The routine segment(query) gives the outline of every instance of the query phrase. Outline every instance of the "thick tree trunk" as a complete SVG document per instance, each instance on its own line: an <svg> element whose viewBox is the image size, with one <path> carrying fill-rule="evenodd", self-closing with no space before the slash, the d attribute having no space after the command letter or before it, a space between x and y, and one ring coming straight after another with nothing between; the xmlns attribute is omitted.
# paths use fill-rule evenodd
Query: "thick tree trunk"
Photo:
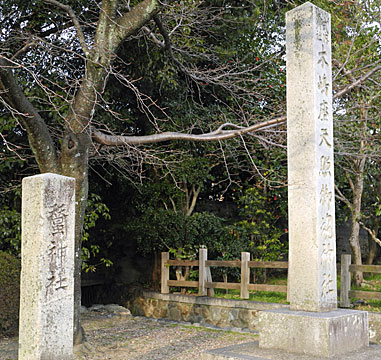
<svg viewBox="0 0 381 360"><path fill-rule="evenodd" d="M90 144L90 137L87 133L77 134L70 133L65 136L62 145L62 154L61 159L62 175L73 177L76 181L76 197L75 250L74 294L74 343L77 344L84 342L84 334L80 320L81 296L81 267L82 261L81 257L82 243L82 232L88 195L88 155Z"/></svg>
<svg viewBox="0 0 381 360"><path fill-rule="evenodd" d="M371 265L372 265L377 255L378 249L378 244L374 241L370 235L368 235L369 252L366 260L366 264Z"/></svg>
<svg viewBox="0 0 381 360"><path fill-rule="evenodd" d="M363 264L362 263L361 251L359 239L360 225L357 220L356 220L354 215L352 215L350 240L349 238L350 246L352 251L354 264L359 265ZM363 273L358 271L353 272L353 281L356 285L360 285L363 281Z"/></svg>

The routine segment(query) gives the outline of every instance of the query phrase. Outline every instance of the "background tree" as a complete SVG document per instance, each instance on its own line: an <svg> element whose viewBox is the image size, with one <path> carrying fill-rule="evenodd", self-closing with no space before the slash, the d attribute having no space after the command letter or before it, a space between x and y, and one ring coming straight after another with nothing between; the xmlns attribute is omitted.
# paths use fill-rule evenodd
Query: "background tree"
<svg viewBox="0 0 381 360"><path fill-rule="evenodd" d="M380 3L376 1L362 3L346 3L338 13L334 15L335 57L333 63L335 67L335 88L337 89L348 84L358 84L352 87L352 91L346 93L336 101L335 122L335 143L337 170L336 181L336 197L343 202L349 218L351 231L349 241L355 264L362 264L362 257L359 236L361 226L370 231L371 237L370 252L374 254L378 229L374 205L377 201L376 192L380 169L377 165L381 156L380 130L381 126L379 113L381 94L379 87L381 79L380 74L381 67L380 60L381 50L379 32L381 24L375 22L379 9ZM363 274L359 272L354 272L354 281L358 286L363 280ZM369 189L369 194L374 198L368 198L364 203L364 189ZM373 261L374 255L368 254L369 261ZM360 80L370 73L365 82ZM377 231L369 230L372 226L376 226Z"/></svg>
<svg viewBox="0 0 381 360"><path fill-rule="evenodd" d="M80 254L83 224L88 194L89 161L112 163L127 176L143 179L148 165L170 168L176 161L176 155L185 149L169 148L168 141L217 142L214 150L220 149L222 162L227 172L225 187L234 181L227 161L232 159L233 169L243 168L247 177L254 170L258 177L264 177L265 169L257 165L256 151L262 146L272 146L284 140L284 127L274 127L284 123L284 48L284 11L298 4L278 1L272 3L210 0L161 3L155 0L131 1L106 0L102 1L89 0L60 2L56 0L38 0L27 2L13 0L5 3L0 10L2 29L0 36L0 79L2 107L2 115L7 127L2 134L2 143L12 151L16 150L12 142L13 138L27 139L40 172L52 172L74 177L76 181L76 253ZM76 341L80 341L80 280L81 258L77 255L75 275L75 323ZM377 71L377 67L364 70L361 76L337 90L336 97L342 96L361 84ZM237 152L237 145L241 146L242 152ZM235 138L225 143L220 141ZM193 151L202 151L200 146Z"/></svg>
<svg viewBox="0 0 381 360"><path fill-rule="evenodd" d="M115 153L123 154L124 164L131 170L139 169L141 162L154 162L159 159L160 149L142 151L139 145L174 140L188 140L199 141L222 140L284 122L284 117L267 120L262 117L254 121L252 112L243 107L247 97L262 95L263 89L252 87L256 80L255 72L259 68L237 60L221 64L219 47L211 42L207 47L204 40L207 36L213 39L212 24L222 24L231 30L238 27L229 23L235 4L224 3L186 1L181 3L162 4L155 0L146 0L134 3L105 0L100 3L95 1L81 1L68 4L54 0L33 1L28 3L16 0L4 4L1 10L2 23L0 68L1 94L5 120L10 121L20 121L20 126L26 134L40 172L52 172L76 178L76 222L75 299L75 334L80 335L79 307L80 303L81 236L88 193L88 165L90 156L113 157ZM167 71L176 70L175 76L185 77L191 91L197 95L201 104L200 87L209 83L222 89L228 102L218 100L218 106L235 121L234 126L226 115L205 132L205 127L200 128L194 124L182 131L162 132L161 127L166 111L158 102L158 98L147 95L129 71L129 60L121 56L126 41L149 41L167 52L170 62ZM108 96L107 82L111 79L124 85L126 91L135 95L135 101L129 109L121 109L121 104ZM143 116L148 134L142 133L142 127L131 126L131 121L138 122ZM123 132L131 135L114 135L122 126L115 126L116 120L123 124ZM132 118L126 118L125 113L132 112ZM129 164L132 158L138 161L133 165ZM240 7L244 18L246 9ZM2 138L8 144L7 135ZM93 141L103 146L96 146Z"/></svg>

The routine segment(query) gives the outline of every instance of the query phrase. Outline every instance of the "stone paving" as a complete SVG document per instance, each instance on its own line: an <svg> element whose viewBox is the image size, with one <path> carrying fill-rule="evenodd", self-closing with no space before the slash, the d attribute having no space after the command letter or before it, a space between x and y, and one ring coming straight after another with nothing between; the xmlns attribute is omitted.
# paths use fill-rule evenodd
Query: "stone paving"
<svg viewBox="0 0 381 360"><path fill-rule="evenodd" d="M205 350L254 341L258 336L251 332L240 332L236 329L219 329L215 327L205 327L198 324L183 323L172 321L132 316L127 313L111 312L101 308L96 311L89 311L83 314L82 323L86 333L87 342L75 349L75 360L160 360L176 360L199 359ZM17 360L17 338L10 339L0 339L0 360Z"/></svg>

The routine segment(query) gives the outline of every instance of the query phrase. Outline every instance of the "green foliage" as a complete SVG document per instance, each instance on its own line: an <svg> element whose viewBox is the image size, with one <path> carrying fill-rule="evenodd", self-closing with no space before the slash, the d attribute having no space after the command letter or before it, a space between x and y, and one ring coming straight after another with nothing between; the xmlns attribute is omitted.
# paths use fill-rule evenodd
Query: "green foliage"
<svg viewBox="0 0 381 360"><path fill-rule="evenodd" d="M0 214L0 249L7 252L12 253L16 255L20 253L21 249L21 215L16 209L12 209L5 205L4 204Z"/></svg>
<svg viewBox="0 0 381 360"><path fill-rule="evenodd" d="M102 257L99 260L99 264L95 265L94 264L90 264L90 260L97 257L101 250L100 245L90 241L90 237L89 230L95 227L97 220L101 217L106 220L110 220L109 207L101 201L101 197L97 194L91 193L88 200L84 222L82 239L83 243L82 250L82 270L86 272L93 271L93 273L96 269L96 266L102 264L108 267L112 265L112 260Z"/></svg>
<svg viewBox="0 0 381 360"><path fill-rule="evenodd" d="M199 213L194 213L190 216L186 216L184 213L171 210L159 209L148 209L138 218L133 220L126 226L130 233L137 238L138 248L144 255L156 251L170 251L179 256L184 256L186 253L187 259L197 249L201 246L205 246L213 251L218 245L224 226L223 221L224 220L213 214L205 212Z"/></svg>
<svg viewBox="0 0 381 360"><path fill-rule="evenodd" d="M279 292L269 292L260 291L256 292L249 292L249 300L252 301L264 302L271 303L275 303L288 304L287 299L287 294ZM215 297L220 298L232 299L237 300L241 300L239 290L230 290L227 294L225 290L219 289L215 289Z"/></svg>
<svg viewBox="0 0 381 360"><path fill-rule="evenodd" d="M208 248L209 252L212 254L218 251L224 231L225 227L225 221L221 218L212 213L207 212L203 212L199 213L196 212L191 215L188 220L189 233L191 234L191 238L194 239L194 243L199 245L199 247L204 247Z"/></svg>
<svg viewBox="0 0 381 360"><path fill-rule="evenodd" d="M287 250L287 243L281 241L281 236L287 232L287 228L281 227L280 219L285 217L287 204L284 197L277 192L268 190L267 193L257 188L248 188L244 193L239 200L241 211L242 220L234 224L229 231L232 236L240 239L242 246L242 251L250 251L254 260L274 261L279 259L284 256Z"/></svg>
<svg viewBox="0 0 381 360"><path fill-rule="evenodd" d="M176 259L183 260L193 260L197 259L198 249L191 245L185 245L184 247L178 248L173 248L169 249L169 253L173 254Z"/></svg>
<svg viewBox="0 0 381 360"><path fill-rule="evenodd" d="M375 203L373 204L375 208L375 214L378 218L379 217L381 216L381 201L379 197L377 197L377 199L378 203Z"/></svg>
<svg viewBox="0 0 381 360"><path fill-rule="evenodd" d="M15 257L0 250L0 335L12 336L17 334L18 327L19 307L19 294L20 290L19 286L20 278L20 261Z"/></svg>
<svg viewBox="0 0 381 360"><path fill-rule="evenodd" d="M11 117L6 115L2 116L0 108L0 130L1 138L5 138L9 143L0 140L0 220L0 250L17 255L20 253L21 229L21 185L20 187L21 179L29 165L30 165L24 156L23 147L19 152L19 156L15 155L18 148L13 144L22 142L21 139L26 140L23 135L23 131L16 121Z"/></svg>

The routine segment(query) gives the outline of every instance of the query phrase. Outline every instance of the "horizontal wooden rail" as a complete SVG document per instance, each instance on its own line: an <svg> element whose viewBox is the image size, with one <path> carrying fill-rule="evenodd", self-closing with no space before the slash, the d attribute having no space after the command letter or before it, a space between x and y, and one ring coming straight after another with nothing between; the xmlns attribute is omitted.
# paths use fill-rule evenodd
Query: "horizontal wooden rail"
<svg viewBox="0 0 381 360"><path fill-rule="evenodd" d="M240 290L241 286L241 284L239 283L234 283L216 282L206 282L206 287L209 288L229 289L233 289Z"/></svg>
<svg viewBox="0 0 381 360"><path fill-rule="evenodd" d="M199 260L167 260L166 264L172 266L199 266Z"/></svg>
<svg viewBox="0 0 381 360"><path fill-rule="evenodd" d="M255 261L249 261L247 265L251 268L257 268L288 269L288 262L278 261L271 262ZM241 260L233 260L229 261L225 260L207 260L205 263L206 266L213 267L241 267ZM176 266L199 266L199 260L168 260L165 265ZM378 271L381 272L381 270ZM374 272L376 271L371 271Z"/></svg>
<svg viewBox="0 0 381 360"><path fill-rule="evenodd" d="M248 287L249 290L256 291L265 291L278 292L282 292L287 293L287 286L285 285L276 285L258 284L249 284Z"/></svg>
<svg viewBox="0 0 381 360"><path fill-rule="evenodd" d="M205 263L205 265L210 267L214 266L223 267L240 267L241 265L241 261L239 260L230 261L222 260L207 260Z"/></svg>
<svg viewBox="0 0 381 360"><path fill-rule="evenodd" d="M171 280L167 280L167 285L169 286L186 287L197 287L199 286L199 282L197 281L189 281Z"/></svg>
<svg viewBox="0 0 381 360"><path fill-rule="evenodd" d="M287 269L288 267L288 262L276 261L271 262L255 261L250 261L249 260L248 265L250 268L275 268L273 269L280 268Z"/></svg>
<svg viewBox="0 0 381 360"><path fill-rule="evenodd" d="M371 300L369 299L381 300L381 292L369 291L351 290L349 292L349 297L356 298L366 299Z"/></svg>
<svg viewBox="0 0 381 360"><path fill-rule="evenodd" d="M349 271L352 272L358 271L361 272L377 273L381 273L381 265L358 265L353 264L349 265Z"/></svg>
<svg viewBox="0 0 381 360"><path fill-rule="evenodd" d="M207 260L207 248L199 248L199 260L169 260L169 252L163 252L161 259L161 293L169 293L169 286L184 287L199 287L198 295L203 296L213 296L213 292L215 288L223 289L240 290L240 297L243 299L249 299L249 291L264 291L287 292L287 285L250 284L250 268L288 269L288 262L280 261L271 262L267 261L249 261L250 257L250 252L241 252L241 260ZM210 269L212 267L220 267L239 268L241 277L240 283L217 282L213 281ZM198 281L172 280L168 279L170 274L169 269L170 266L194 266L198 267L199 275Z"/></svg>

